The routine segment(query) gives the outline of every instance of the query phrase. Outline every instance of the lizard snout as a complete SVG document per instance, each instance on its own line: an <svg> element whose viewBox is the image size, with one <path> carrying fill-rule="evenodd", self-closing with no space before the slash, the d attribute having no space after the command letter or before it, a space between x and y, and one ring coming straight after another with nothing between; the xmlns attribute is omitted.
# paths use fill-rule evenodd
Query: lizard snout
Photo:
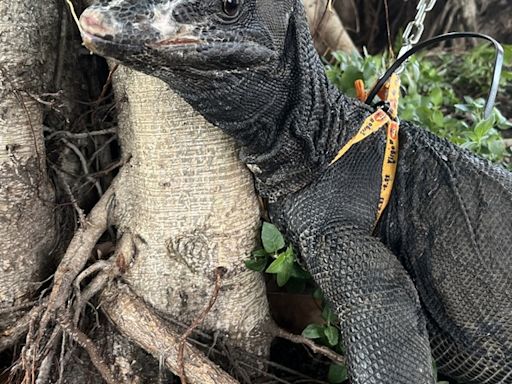
<svg viewBox="0 0 512 384"><path fill-rule="evenodd" d="M103 13L99 11L92 8L89 8L84 11L80 17L80 24L83 32L84 43L87 38L87 34L106 39L111 39L116 33L115 29L109 21L107 16Z"/></svg>

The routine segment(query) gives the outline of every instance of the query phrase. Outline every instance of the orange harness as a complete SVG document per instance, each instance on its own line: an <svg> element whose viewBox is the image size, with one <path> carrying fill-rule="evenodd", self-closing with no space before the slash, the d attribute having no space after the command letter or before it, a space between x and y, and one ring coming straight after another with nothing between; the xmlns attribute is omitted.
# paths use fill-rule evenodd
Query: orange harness
<svg viewBox="0 0 512 384"><path fill-rule="evenodd" d="M398 139L399 124L397 120L398 105L400 90L400 80L397 74L393 74L389 80L379 93L380 98L389 105L387 112L380 107L364 121L357 134L348 141L340 150L334 159L331 161L331 165L338 160L354 145L385 126L386 126L386 144L382 172L381 189L376 221L378 222L384 210L389 202L395 178L398 159L399 144ZM364 84L362 80L358 80L355 84L357 96L361 100L366 100L366 93L364 89Z"/></svg>

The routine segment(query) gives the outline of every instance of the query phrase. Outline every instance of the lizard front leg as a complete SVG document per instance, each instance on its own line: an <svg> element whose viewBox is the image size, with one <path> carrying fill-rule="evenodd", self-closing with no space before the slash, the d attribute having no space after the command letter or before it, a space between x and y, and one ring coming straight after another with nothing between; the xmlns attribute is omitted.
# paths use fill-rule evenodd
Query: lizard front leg
<svg viewBox="0 0 512 384"><path fill-rule="evenodd" d="M314 279L323 291L339 318L348 361L349 376L352 384L434 384L431 354L426 326L415 287L405 270L394 255L377 239L352 226L335 225L314 234L305 231L300 237L301 252Z"/></svg>

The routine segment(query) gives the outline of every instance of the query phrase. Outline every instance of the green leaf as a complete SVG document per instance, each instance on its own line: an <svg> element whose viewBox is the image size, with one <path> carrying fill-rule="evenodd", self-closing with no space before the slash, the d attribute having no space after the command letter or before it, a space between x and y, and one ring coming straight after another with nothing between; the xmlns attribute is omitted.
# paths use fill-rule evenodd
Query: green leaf
<svg viewBox="0 0 512 384"><path fill-rule="evenodd" d="M276 280L279 287L282 287L287 283L291 276L291 270L292 270L291 266L289 266L285 265L285 266L276 276Z"/></svg>
<svg viewBox="0 0 512 384"><path fill-rule="evenodd" d="M291 274L294 278L298 279L307 280L311 278L311 275L306 271L299 265L295 262L292 269Z"/></svg>
<svg viewBox="0 0 512 384"><path fill-rule="evenodd" d="M323 336L324 332L323 333L324 328L322 325L314 324L309 324L302 332L302 336L303 336L310 339L315 339L320 338Z"/></svg>
<svg viewBox="0 0 512 384"><path fill-rule="evenodd" d="M504 45L504 62L508 65L512 65L512 45Z"/></svg>
<svg viewBox="0 0 512 384"><path fill-rule="evenodd" d="M482 138L488 133L491 128L493 128L494 122L494 117L490 117L490 118L478 122L474 129L474 131L478 138Z"/></svg>
<svg viewBox="0 0 512 384"><path fill-rule="evenodd" d="M251 253L253 258L257 258L264 257L268 256L268 253L263 249L259 249L252 251L252 253Z"/></svg>
<svg viewBox="0 0 512 384"><path fill-rule="evenodd" d="M342 383L348 379L348 376L347 369L345 366L337 364L331 364L329 368L328 375L328 379L329 383L334 384L338 384Z"/></svg>
<svg viewBox="0 0 512 384"><path fill-rule="evenodd" d="M432 117L432 121L436 126L441 127L444 125L444 116L441 111L437 110L433 112Z"/></svg>
<svg viewBox="0 0 512 384"><path fill-rule="evenodd" d="M328 305L325 305L325 306L322 311L322 315L323 319L325 319L328 324L330 324L336 322L337 319L335 314L334 313Z"/></svg>
<svg viewBox="0 0 512 384"><path fill-rule="evenodd" d="M443 91L438 87L435 88L431 90L430 98L434 106L439 106L442 104L443 100Z"/></svg>
<svg viewBox="0 0 512 384"><path fill-rule="evenodd" d="M313 292L314 293L312 295L314 299L319 300L323 300L324 298L323 292L322 292L320 288L316 288Z"/></svg>
<svg viewBox="0 0 512 384"><path fill-rule="evenodd" d="M460 104L455 104L454 107L458 110L463 111L461 112L467 113L471 112L471 111L467 104L458 103Z"/></svg>
<svg viewBox="0 0 512 384"><path fill-rule="evenodd" d="M276 278L278 286L281 287L285 285L291 276L294 264L294 256L293 251L291 245L284 252L280 253L274 261L269 266L266 271L268 273L277 274Z"/></svg>
<svg viewBox="0 0 512 384"><path fill-rule="evenodd" d="M339 340L339 332L337 328L331 325L329 325L324 328L324 333L327 339L329 345L332 347L337 345Z"/></svg>
<svg viewBox="0 0 512 384"><path fill-rule="evenodd" d="M276 274L281 272L286 266L287 262L285 253L282 253L272 262L266 270L265 272L272 274Z"/></svg>
<svg viewBox="0 0 512 384"><path fill-rule="evenodd" d="M262 228L261 235L262 242L264 248L267 253L274 253L281 249L285 246L285 242L282 235L275 225L264 221Z"/></svg>
<svg viewBox="0 0 512 384"><path fill-rule="evenodd" d="M267 257L258 257L253 259L245 260L245 265L248 269L259 272L263 272L264 271L267 264Z"/></svg>
<svg viewBox="0 0 512 384"><path fill-rule="evenodd" d="M490 152L490 153L499 158L503 156L506 150L506 146L504 141L500 137L495 140L489 142L488 144L488 148Z"/></svg>
<svg viewBox="0 0 512 384"><path fill-rule="evenodd" d="M355 96L354 86L354 82L359 79L363 79L363 73L356 67L351 65L346 68L341 77L340 85L342 90L350 96Z"/></svg>

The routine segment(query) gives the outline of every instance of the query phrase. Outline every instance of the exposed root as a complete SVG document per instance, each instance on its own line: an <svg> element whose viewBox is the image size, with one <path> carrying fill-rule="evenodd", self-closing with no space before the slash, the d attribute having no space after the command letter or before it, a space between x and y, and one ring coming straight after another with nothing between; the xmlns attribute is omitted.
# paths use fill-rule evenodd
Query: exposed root
<svg viewBox="0 0 512 384"><path fill-rule="evenodd" d="M64 256L55 273L53 288L49 298L47 310L45 312L41 321L40 330L40 337L41 337L57 309L64 307L72 291L71 287L75 279L84 268L91 255L93 249L100 237L107 229L109 218L109 207L115 195L115 187L119 176L112 184L88 215L84 226L80 227L75 234Z"/></svg>
<svg viewBox="0 0 512 384"><path fill-rule="evenodd" d="M152 355L158 360L163 362L168 369L175 373L179 372L180 368L178 356L178 350L182 337L179 333L174 331L139 298L134 295L126 285L119 284L116 288L111 287L103 289L101 307L116 327L118 331ZM185 373L190 384L235 384L239 382L233 378L210 360L200 351L186 341L184 348Z"/></svg>
<svg viewBox="0 0 512 384"><path fill-rule="evenodd" d="M89 356L91 361L102 377L108 384L116 384L117 382L113 374L107 364L102 357L96 346L88 336L76 327L67 319L63 317L59 317L58 321L61 326L69 335L72 339L85 349Z"/></svg>
<svg viewBox="0 0 512 384"><path fill-rule="evenodd" d="M182 384L187 384L187 381L185 373L184 358L183 354L186 340L192 333L204 320L217 300L218 296L221 286L221 281L222 277L225 272L224 268L217 268L215 271L215 283L213 291L209 301L207 305L192 323L184 333L181 338L178 350L179 371L178 374L180 378Z"/></svg>
<svg viewBox="0 0 512 384"><path fill-rule="evenodd" d="M25 314L22 318L18 319L14 325L0 332L0 352L12 346L27 333L31 322L34 322L36 318L38 318L42 312L44 308L45 303L33 307L30 311Z"/></svg>
<svg viewBox="0 0 512 384"><path fill-rule="evenodd" d="M75 326L79 323L80 316L86 304L98 293L105 287L112 277L110 273L105 271L96 276L86 288L77 297L74 307L74 314L73 323Z"/></svg>
<svg viewBox="0 0 512 384"><path fill-rule="evenodd" d="M44 367L42 363L49 364L53 360L50 355L54 355L57 348L57 343L62 334L62 328L57 325L50 326L51 322L56 320L57 314L68 313L67 309L72 300L73 291L72 286L78 275L82 280L88 272L82 272L98 240L107 228L109 220L109 209L115 194L115 187L120 176L118 176L87 217L75 234L54 276L53 288L47 300L45 307L40 306L33 309L33 316L27 317L27 321L18 323L20 328L12 332L18 336L29 330L21 357L21 366L24 371L24 383L34 383L38 369L42 368L44 372L40 372L41 381L46 376ZM78 300L79 304L76 308L81 310L83 303L91 297L92 291L88 290L84 300ZM80 334L76 333L79 343L84 341ZM36 320L42 312L41 321L36 322ZM74 324L71 324L72 330L76 331ZM93 354L92 359L94 358L94 352L87 351Z"/></svg>

